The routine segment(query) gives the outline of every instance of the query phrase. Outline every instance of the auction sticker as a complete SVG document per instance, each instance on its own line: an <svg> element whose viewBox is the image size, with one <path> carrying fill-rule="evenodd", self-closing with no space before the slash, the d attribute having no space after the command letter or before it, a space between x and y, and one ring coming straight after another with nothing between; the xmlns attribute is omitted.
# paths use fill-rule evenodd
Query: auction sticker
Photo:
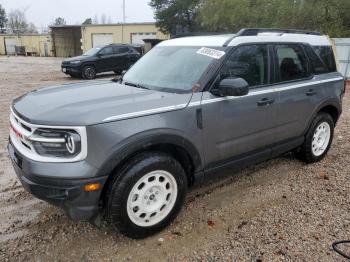
<svg viewBox="0 0 350 262"><path fill-rule="evenodd" d="M215 59L219 59L225 55L225 52L223 51L218 50L205 47L200 48L197 52L197 54L199 54L207 56Z"/></svg>

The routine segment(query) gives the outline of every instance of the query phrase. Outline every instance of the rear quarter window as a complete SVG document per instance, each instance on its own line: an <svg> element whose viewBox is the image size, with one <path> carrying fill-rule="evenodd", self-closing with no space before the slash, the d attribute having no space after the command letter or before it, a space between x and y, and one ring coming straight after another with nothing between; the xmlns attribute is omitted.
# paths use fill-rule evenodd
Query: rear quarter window
<svg viewBox="0 0 350 262"><path fill-rule="evenodd" d="M312 66L311 71L315 74L321 74L328 73L328 69L327 67L320 57L310 45L304 45L304 48L310 62L311 68Z"/></svg>
<svg viewBox="0 0 350 262"><path fill-rule="evenodd" d="M333 50L331 46L314 46L313 48L317 54L321 59L325 65L326 67L326 72L328 73L337 71L335 58L334 55Z"/></svg>

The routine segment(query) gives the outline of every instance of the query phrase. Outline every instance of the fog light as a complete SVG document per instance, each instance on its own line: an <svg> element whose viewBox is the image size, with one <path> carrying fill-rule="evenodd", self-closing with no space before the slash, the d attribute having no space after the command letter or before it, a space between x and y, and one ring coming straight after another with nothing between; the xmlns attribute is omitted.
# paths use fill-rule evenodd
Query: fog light
<svg viewBox="0 0 350 262"><path fill-rule="evenodd" d="M91 183L93 184L88 184L84 186L84 190L88 192L93 191L99 190L101 188L101 184L99 183Z"/></svg>

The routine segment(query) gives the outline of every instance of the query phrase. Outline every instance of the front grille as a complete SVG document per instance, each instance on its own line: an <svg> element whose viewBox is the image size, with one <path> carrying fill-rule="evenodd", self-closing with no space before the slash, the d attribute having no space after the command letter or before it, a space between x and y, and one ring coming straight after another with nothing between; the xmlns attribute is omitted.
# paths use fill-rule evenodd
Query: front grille
<svg viewBox="0 0 350 262"><path fill-rule="evenodd" d="M31 143L28 139L28 137L32 135L35 130L35 127L29 124L22 120L12 112L11 113L10 118L10 122L12 127L10 133L10 137L14 145L18 147L23 151L31 154L35 153L35 151Z"/></svg>

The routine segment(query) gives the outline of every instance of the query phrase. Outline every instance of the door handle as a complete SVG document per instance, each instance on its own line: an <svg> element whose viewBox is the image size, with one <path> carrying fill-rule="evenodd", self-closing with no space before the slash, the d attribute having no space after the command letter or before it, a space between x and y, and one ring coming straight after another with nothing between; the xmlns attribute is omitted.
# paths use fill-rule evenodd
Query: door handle
<svg viewBox="0 0 350 262"><path fill-rule="evenodd" d="M256 105L261 106L268 106L274 103L275 101L274 99L264 98L256 103L258 104Z"/></svg>
<svg viewBox="0 0 350 262"><path fill-rule="evenodd" d="M311 89L305 93L307 94L305 95L309 96L313 96L317 94L317 92L315 90Z"/></svg>

